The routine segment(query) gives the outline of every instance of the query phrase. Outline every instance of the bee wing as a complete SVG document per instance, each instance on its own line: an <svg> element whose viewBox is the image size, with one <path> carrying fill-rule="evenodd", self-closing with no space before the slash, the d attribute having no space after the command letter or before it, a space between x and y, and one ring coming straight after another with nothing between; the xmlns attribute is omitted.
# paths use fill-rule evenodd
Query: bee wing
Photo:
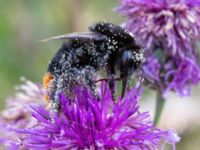
<svg viewBox="0 0 200 150"><path fill-rule="evenodd" d="M99 41L97 40L102 40L106 39L106 36L98 33L92 32L79 32L81 33L74 32L76 33L65 34L56 36L50 37L46 39L40 40L43 42L47 42L53 40L70 39L68 40L73 39L77 39L86 41L91 40L95 40Z"/></svg>

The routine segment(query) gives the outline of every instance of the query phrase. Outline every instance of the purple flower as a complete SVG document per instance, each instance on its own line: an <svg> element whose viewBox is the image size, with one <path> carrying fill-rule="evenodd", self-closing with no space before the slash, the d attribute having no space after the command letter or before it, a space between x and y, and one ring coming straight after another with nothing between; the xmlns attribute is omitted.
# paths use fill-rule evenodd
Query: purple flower
<svg viewBox="0 0 200 150"><path fill-rule="evenodd" d="M198 83L200 79L200 70L199 66L196 65L194 61L190 60L192 59L184 58L186 59L180 60L181 61L176 63L180 65L179 66L178 69L176 69L168 71L166 75L165 76L165 82L167 85L167 89L166 87L165 93L170 90L172 90L182 95L190 95L191 85ZM169 78L173 77L172 78L172 79Z"/></svg>
<svg viewBox="0 0 200 150"><path fill-rule="evenodd" d="M146 61L146 63L143 67L143 68L145 72L145 83L151 87L152 88L159 88L163 94L164 98L168 93L170 91L174 91L180 95L189 95L191 90L192 86L193 85L198 83L200 79L200 67L192 60L188 58L180 59L179 61L177 60L168 60L164 65L160 64L159 59L155 57L148 57Z"/></svg>
<svg viewBox="0 0 200 150"><path fill-rule="evenodd" d="M10 141L15 140L18 138L20 139L21 137L22 136L15 132L9 130L10 126L15 126L15 128L22 129L30 127L32 127L37 124L37 119L33 118L30 112L29 107L30 104L39 104L43 106L45 105L44 102L45 91L40 84L36 84L30 81L23 78L23 84L20 84L22 85L16 87L17 91L15 95L6 99L6 104L5 108L1 111L0 118L0 145L4 145L6 148L11 149L17 146L12 145L2 144L9 140Z"/></svg>
<svg viewBox="0 0 200 150"><path fill-rule="evenodd" d="M145 47L148 49L161 45L168 54L173 55L178 55L181 57L187 56L187 54L194 52L193 46L192 44L199 38L200 34L200 0L139 0L121 0L122 3L119 9L120 12L128 17L128 21L126 23L126 27L136 35L143 42L145 42Z"/></svg>
<svg viewBox="0 0 200 150"><path fill-rule="evenodd" d="M45 91L40 84L36 84L30 81L23 78L24 79L22 79L24 83L19 86L16 87L17 91L15 95L6 99L6 104L5 108L1 111L1 117L3 121L4 122L8 124L15 124L15 126L18 125L16 126L20 128L22 127L23 128L29 124L30 123L31 123L30 119L32 119L30 114L28 108L30 104L36 104L45 105Z"/></svg>
<svg viewBox="0 0 200 150"><path fill-rule="evenodd" d="M140 113L138 103L141 91L138 92L138 87L128 92L126 96L122 99L119 98L116 102L113 102L109 88L102 84L99 94L99 101L85 88L79 87L76 91L76 95L74 99L67 99L63 94L59 94L61 106L59 113L48 110L41 106L32 106L32 115L38 122L37 126L21 130L16 129L14 130L24 135L14 146L22 146L26 149L57 149L61 150L68 149L96 149L100 150L117 149L152 150L158 148L161 141L164 140L164 143L168 143L174 146L180 139L173 130L163 131L153 126L148 112Z"/></svg>
<svg viewBox="0 0 200 150"><path fill-rule="evenodd" d="M121 6L117 10L128 18L127 22L125 22L125 27L133 33L137 38L138 42L142 44L146 48L147 61L144 67L146 83L148 83L151 87L158 88L162 87L163 94L165 95L168 91L172 90L176 92L180 95L188 95L192 86L198 83L200 79L200 69L197 59L198 61L196 46L197 41L199 41L200 37L200 0L131 0L121 0ZM154 68L151 70L150 66ZM152 59L155 62L151 62Z"/></svg>

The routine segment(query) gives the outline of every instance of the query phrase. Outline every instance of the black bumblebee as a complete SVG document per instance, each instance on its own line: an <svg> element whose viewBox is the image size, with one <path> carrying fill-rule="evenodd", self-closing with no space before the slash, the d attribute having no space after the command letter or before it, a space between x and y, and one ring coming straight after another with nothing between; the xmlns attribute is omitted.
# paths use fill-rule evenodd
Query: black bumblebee
<svg viewBox="0 0 200 150"><path fill-rule="evenodd" d="M114 88L115 80L117 79L122 81L122 91L121 96L123 97L125 93L131 76L135 70L139 68L144 61L143 53L143 49L138 45L136 43L132 34L131 34L126 30L119 26L115 25L111 23L102 22L94 24L89 27L89 32L67 34L49 38L44 41L59 39L67 39L51 60L47 69L47 73L44 77L44 84L46 88L50 91L49 99L53 101L54 107L59 107L58 100L58 94L61 92L70 97L73 96L74 89L79 85L83 85L89 87L95 95L97 76L97 72L105 72L107 77L106 80L111 90L114 100L115 94ZM117 72L119 72L119 76L117 78Z"/></svg>

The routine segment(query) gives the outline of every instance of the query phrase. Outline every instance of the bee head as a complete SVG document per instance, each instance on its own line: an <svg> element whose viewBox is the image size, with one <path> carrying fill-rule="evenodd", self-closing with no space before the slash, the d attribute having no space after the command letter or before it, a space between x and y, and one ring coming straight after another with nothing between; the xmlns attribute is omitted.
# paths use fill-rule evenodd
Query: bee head
<svg viewBox="0 0 200 150"><path fill-rule="evenodd" d="M124 78L128 76L131 76L133 72L139 68L145 61L144 55L144 51L145 50L141 49L136 51L130 50L126 50L122 51L120 61L120 68L121 78Z"/></svg>

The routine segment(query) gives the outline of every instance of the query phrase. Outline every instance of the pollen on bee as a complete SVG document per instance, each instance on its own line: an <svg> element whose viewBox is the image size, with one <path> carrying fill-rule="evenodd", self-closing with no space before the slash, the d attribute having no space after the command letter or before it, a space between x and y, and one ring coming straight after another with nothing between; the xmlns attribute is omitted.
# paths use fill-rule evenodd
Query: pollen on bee
<svg viewBox="0 0 200 150"><path fill-rule="evenodd" d="M51 73L47 72L43 77L43 84L44 88L46 88L47 89L49 85L49 82L53 79L53 75L52 77Z"/></svg>
<svg viewBox="0 0 200 150"><path fill-rule="evenodd" d="M48 89L50 81L53 79L53 75L52 77L51 73L47 72L43 77L43 85L45 89ZM47 95L44 96L44 97L47 103L51 102L50 101L50 97Z"/></svg>

